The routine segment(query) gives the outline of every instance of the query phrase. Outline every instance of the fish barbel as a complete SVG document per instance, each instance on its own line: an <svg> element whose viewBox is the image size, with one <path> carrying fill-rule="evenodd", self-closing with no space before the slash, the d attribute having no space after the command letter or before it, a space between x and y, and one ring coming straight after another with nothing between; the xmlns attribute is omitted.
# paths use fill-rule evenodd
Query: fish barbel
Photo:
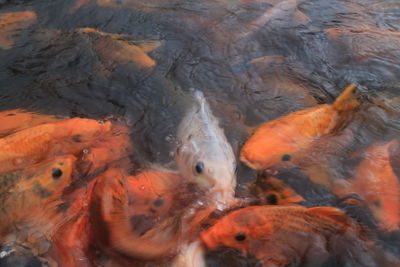
<svg viewBox="0 0 400 267"><path fill-rule="evenodd" d="M183 177L199 185L203 189L212 190L209 195L216 203L218 209L222 209L231 203L233 199L236 182L236 160L232 148L219 125L218 120L214 117L210 108L202 92L196 90L193 94L195 101L195 105L183 119L180 124L177 132L178 146L176 153L176 159L177 165Z"/></svg>

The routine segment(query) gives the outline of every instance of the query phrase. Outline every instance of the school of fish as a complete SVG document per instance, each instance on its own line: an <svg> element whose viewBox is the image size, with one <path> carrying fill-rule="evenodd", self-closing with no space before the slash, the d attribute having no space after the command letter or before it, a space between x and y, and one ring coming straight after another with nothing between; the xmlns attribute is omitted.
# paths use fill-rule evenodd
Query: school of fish
<svg viewBox="0 0 400 267"><path fill-rule="evenodd" d="M249 68L260 69L275 88L271 95L288 95L304 106L252 127L243 127L248 135L242 144L232 144L212 102L212 95L192 88L180 92L187 105L175 133L173 159L168 165L151 162L140 165L135 160L139 155L133 144L137 134L124 118L118 116L99 119L51 115L25 109L4 110L0 115L0 266L64 266L68 267L117 266L208 267L207 257L213 253L223 256L231 251L251 263L243 266L355 266L359 267L400 266L397 244L391 242L400 232L400 138L389 136L380 141L361 146L357 143L360 133L361 110L371 102L380 104L398 117L397 106L364 98L357 83L348 84L331 103L319 103L301 86L274 76L267 70L274 65L284 65L287 59L279 54L250 59L246 64ZM82 39L99 59L93 68L107 80L118 67L148 73L157 68L157 61L150 53L160 48L162 41L136 40L130 35L111 33L93 28L70 29L70 34ZM215 37L217 42L246 40L263 27L269 28L306 25L311 21L298 7L301 0L268 0L269 9L235 32L218 24L214 30L227 35ZM348 53L355 62L365 62L374 57L378 38L389 44L399 34L390 30L336 27L323 30L330 42L352 48L346 43L350 37L356 48ZM39 21L34 11L19 11L0 14L0 49L9 50L18 42L17 36ZM91 4L104 8L127 8L137 12L152 12L161 7L174 9L173 1L76 0L67 12L71 15ZM49 29L36 33L35 38L44 43L60 34L59 30ZM239 165L254 175L252 183L240 184L237 171ZM186 17L185 21L209 26L216 22L211 20ZM250 5L253 1L232 1L232 6ZM370 47L362 43L371 36L377 37ZM381 49L392 52L390 44ZM231 66L239 69L242 63Z"/></svg>

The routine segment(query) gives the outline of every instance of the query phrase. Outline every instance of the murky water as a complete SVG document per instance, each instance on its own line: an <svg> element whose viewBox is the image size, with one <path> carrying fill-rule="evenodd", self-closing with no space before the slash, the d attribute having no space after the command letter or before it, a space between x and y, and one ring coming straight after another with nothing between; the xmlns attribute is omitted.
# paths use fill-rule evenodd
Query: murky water
<svg viewBox="0 0 400 267"><path fill-rule="evenodd" d="M154 163L167 164L172 161L177 127L189 105L186 94L191 87L203 91L236 153L248 137L248 128L300 109L332 102L349 83L357 83L363 104L350 123L354 135L351 140L335 137L323 154L314 156L329 165L338 177L346 177L346 171L359 162L350 162L346 155L353 151L368 147L376 141L387 141L400 136L400 3L396 0L314 0L310 1L292 0L218 0L169 0L62 0L11 1L1 0L0 14L21 11L32 11L37 15L13 28L0 23L0 33L7 37L0 39L0 109L24 108L42 113L97 118L113 115L123 116L133 130L132 139L138 164ZM310 182L295 170L288 170L289 174L281 174L283 180L289 183L299 192L306 192L304 197L310 205L337 205L337 198L323 188ZM256 180L255 172L239 164L237 196L244 195L248 184ZM382 233L382 245L398 254L399 237L397 233ZM210 254L210 266L228 266L232 261L221 258L217 252L217 256ZM346 142L344 151L328 153L342 142ZM357 210L355 214L364 214Z"/></svg>

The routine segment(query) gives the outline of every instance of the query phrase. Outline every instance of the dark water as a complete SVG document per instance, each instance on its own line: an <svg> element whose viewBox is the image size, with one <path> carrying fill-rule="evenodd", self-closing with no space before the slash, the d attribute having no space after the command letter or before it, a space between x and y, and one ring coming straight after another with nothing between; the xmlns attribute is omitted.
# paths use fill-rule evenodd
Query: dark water
<svg viewBox="0 0 400 267"><path fill-rule="evenodd" d="M357 83L363 104L352 123L359 126L349 151L367 147L376 141L386 141L400 136L400 64L400 3L396 0L315 0L309 1L211 0L150 0L146 1L134 0L91 0L61 1L57 0L13 1L1 0L0 4L1 12L32 11L37 14L37 22L17 30L13 36L14 44L8 49L0 49L0 109L24 108L44 113L96 118L112 115L122 116L127 120L133 131L132 137L140 163L146 162L166 164L173 160L170 153L175 147L174 138L176 129L188 104L184 94L192 87L204 92L236 153L247 137L247 128L291 112L322 103L331 103L348 84ZM125 40L159 42L159 47L147 53L155 62L154 67L144 67L135 61L127 63L110 56L114 46L108 42L98 45L103 37L78 31L85 26L106 33L123 34ZM242 194L245 185L255 180L255 173L240 164L238 175L238 195ZM330 205L338 201L324 194L315 193L309 200ZM329 28L338 28L348 33L337 39L328 37ZM398 239L388 236L388 247L393 248ZM266 12L270 12L264 22L262 18ZM342 163L343 157L335 160Z"/></svg>

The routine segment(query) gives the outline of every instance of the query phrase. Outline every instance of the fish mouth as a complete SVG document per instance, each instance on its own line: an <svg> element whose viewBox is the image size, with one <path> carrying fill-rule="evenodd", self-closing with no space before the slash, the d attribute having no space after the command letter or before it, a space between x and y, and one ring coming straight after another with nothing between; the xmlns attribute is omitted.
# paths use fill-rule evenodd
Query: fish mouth
<svg viewBox="0 0 400 267"><path fill-rule="evenodd" d="M248 167L252 169L258 170L262 170L266 168L265 167L258 163L254 162L252 162L245 157L244 155L240 155L240 161L243 163Z"/></svg>

